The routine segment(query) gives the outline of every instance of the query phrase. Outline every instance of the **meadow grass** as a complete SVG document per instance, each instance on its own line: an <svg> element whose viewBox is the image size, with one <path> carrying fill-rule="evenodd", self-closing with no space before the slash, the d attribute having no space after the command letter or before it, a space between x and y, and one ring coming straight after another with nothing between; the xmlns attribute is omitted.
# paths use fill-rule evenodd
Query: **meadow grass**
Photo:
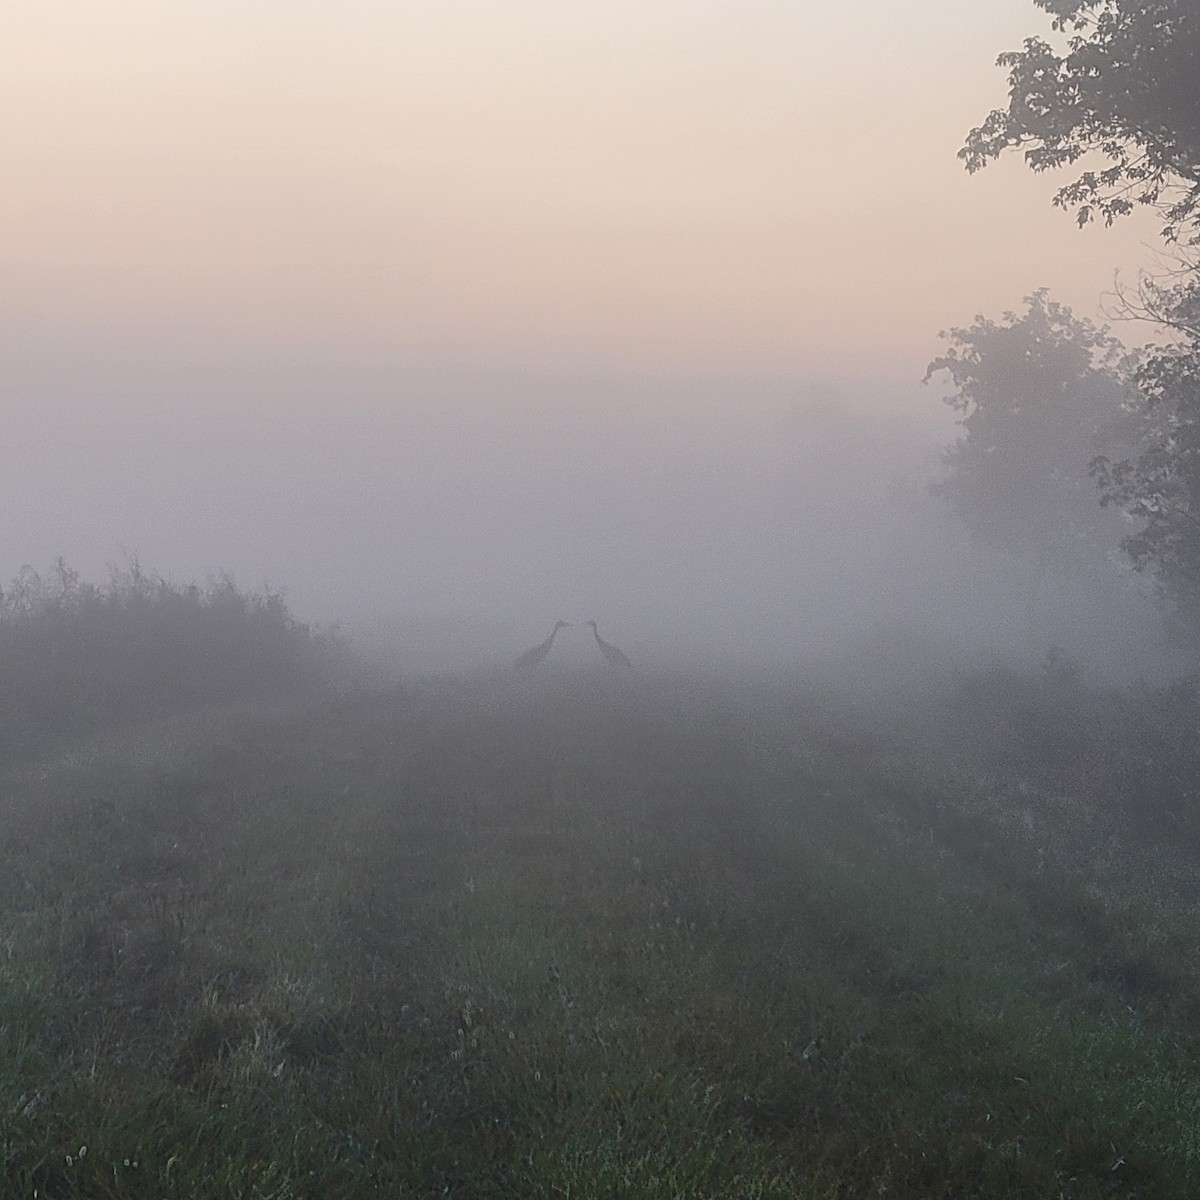
<svg viewBox="0 0 1200 1200"><path fill-rule="evenodd" d="M640 680L553 673L530 679L434 680L266 712L246 709L160 727L7 773L0 803L0 1139L6 1196L62 1198L457 1196L588 1198L1192 1197L1200 1193L1200 979L1196 937L1200 874L1188 853L1163 842L1131 844L1086 798L1045 794L1011 780L983 780L832 711L821 694L681 679Z"/></svg>

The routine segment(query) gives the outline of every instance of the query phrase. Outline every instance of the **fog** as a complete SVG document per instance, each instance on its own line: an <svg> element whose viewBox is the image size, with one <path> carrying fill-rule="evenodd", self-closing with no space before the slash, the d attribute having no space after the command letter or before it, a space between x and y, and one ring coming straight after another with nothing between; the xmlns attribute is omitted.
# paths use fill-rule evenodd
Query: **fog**
<svg viewBox="0 0 1200 1200"><path fill-rule="evenodd" d="M7 420L0 562L41 567L59 554L90 578L130 559L178 581L229 571L242 585L280 587L299 617L339 625L369 654L413 670L464 669L507 662L557 620L595 620L639 665L788 668L845 655L889 666L1039 659L1053 642L1107 676L1157 674L1169 660L1145 583L1117 561L1103 577L1055 584L1032 633L1023 623L1023 577L1004 556L973 549L962 526L928 490L956 425L935 384L631 371L399 363L369 369L349 361L233 359L216 363L175 351L92 350L66 364L8 346L14 396ZM561 636L555 659L593 656L589 630L577 628Z"/></svg>
<svg viewBox="0 0 1200 1200"><path fill-rule="evenodd" d="M1049 204L1052 186L1012 161L971 179L954 156L966 131L1002 93L994 56L1030 30L1025 0L987 6L931 5L900 22L885 5L866 20L766 3L742 15L724 6L520 6L520 21L468 3L445 16L359 5L346 25L271 8L185 5L175 20L127 0L102 21L75 4L70 37L37 5L18 4L4 95L29 120L12 123L0 255L12 285L0 304L5 423L0 451L0 580L62 557L92 579L129 560L181 582L230 573L244 586L281 588L300 619L339 624L371 655L412 670L460 669L507 663L559 619L593 619L640 664L783 667L852 656L862 664L1040 659L1052 642L1109 677L1157 674L1171 665L1147 587L1118 555L1094 578L1052 582L1034 628L1023 621L1024 585L1005 558L980 552L927 487L956 428L937 388L919 384L941 328L1013 307L1040 285L1094 317L1116 268L1136 272L1148 223L1079 232ZM562 639L561 656L591 653L578 627Z"/></svg>

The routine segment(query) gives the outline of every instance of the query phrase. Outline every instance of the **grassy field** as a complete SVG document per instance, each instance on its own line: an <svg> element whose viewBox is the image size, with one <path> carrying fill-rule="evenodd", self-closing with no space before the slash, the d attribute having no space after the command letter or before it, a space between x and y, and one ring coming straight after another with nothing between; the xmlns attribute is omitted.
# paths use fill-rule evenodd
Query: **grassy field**
<svg viewBox="0 0 1200 1200"><path fill-rule="evenodd" d="M229 710L169 723L6 772L0 798L0 1137L6 1197L168 1198L483 1197L767 1200L868 1197L1181 1198L1200 1196L1200 873L1194 851L1146 838L1134 843L1087 801L971 774L841 711L817 691L571 674L422 683L285 708Z"/></svg>

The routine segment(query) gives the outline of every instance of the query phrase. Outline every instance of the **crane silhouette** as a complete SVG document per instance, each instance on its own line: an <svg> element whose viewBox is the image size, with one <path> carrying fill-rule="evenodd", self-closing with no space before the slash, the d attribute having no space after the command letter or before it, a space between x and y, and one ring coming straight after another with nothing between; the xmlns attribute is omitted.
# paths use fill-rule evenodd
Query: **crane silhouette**
<svg viewBox="0 0 1200 1200"><path fill-rule="evenodd" d="M518 670L526 670L534 667L541 663L549 654L559 629L565 627L569 627L571 623L558 620L555 625L550 636L543 642L522 653L515 662L514 668Z"/></svg>
<svg viewBox="0 0 1200 1200"><path fill-rule="evenodd" d="M595 640L607 662L611 665L630 669L632 665L628 657L616 646L604 640L599 635L596 622L592 620L584 623L592 627Z"/></svg>

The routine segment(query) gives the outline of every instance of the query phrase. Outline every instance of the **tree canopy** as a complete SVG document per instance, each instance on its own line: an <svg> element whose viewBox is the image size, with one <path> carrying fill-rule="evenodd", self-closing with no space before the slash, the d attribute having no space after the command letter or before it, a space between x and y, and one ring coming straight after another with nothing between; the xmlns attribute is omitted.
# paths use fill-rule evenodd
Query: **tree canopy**
<svg viewBox="0 0 1200 1200"><path fill-rule="evenodd" d="M1025 591L1024 618L1027 634L1034 639L1047 584L1053 576L1093 579L1106 569L1123 533L1119 517L1102 509L1087 467L1094 456L1118 450L1126 389L1124 351L1107 331L1080 317L1041 290L1027 297L1025 313L1006 312L1001 322L979 316L971 327L941 334L950 344L948 351L929 364L926 376L947 375L953 388L943 399L960 414L961 437L943 453L944 474L932 486L962 521L977 545L1008 554Z"/></svg>
<svg viewBox="0 0 1200 1200"><path fill-rule="evenodd" d="M1105 538L1094 484L1088 479L1088 463L1112 444L1123 411L1122 348L1103 328L1077 316L1042 290L1027 297L1025 313L1007 312L1001 322L978 316L970 328L955 328L942 335L950 344L948 351L929 364L926 379L942 373L954 388L943 399L961 414L962 435L944 454L945 475L933 487L964 522L976 542L1030 559L1043 569L1052 557L1063 565L1075 561L1099 540L1115 546L1116 537Z"/></svg>
<svg viewBox="0 0 1200 1200"><path fill-rule="evenodd" d="M1169 287L1148 283L1149 305L1161 323L1181 335L1175 341L1147 350L1134 378L1142 403L1137 422L1138 444L1134 453L1117 463L1102 455L1091 464L1102 488L1102 503L1116 505L1141 524L1141 528L1121 542L1136 568L1153 572L1170 611L1185 629L1200 630L1200 281L1194 275Z"/></svg>
<svg viewBox="0 0 1200 1200"><path fill-rule="evenodd" d="M1141 527L1120 542L1134 565L1154 575L1171 612L1193 631L1200 631L1200 273L1194 253L1200 242L1200 4L1195 0L1033 0L1051 16L1056 45L1040 37L1026 38L1023 49L1001 55L998 62L1009 69L1009 102L970 132L960 155L969 171L977 171L1010 149L1022 148L1027 164L1036 171L1080 164L1081 174L1058 190L1054 203L1074 210L1081 226L1101 216L1108 223L1144 204L1162 213L1165 239L1185 246L1178 271L1141 281L1134 303L1121 293L1129 314L1155 322L1169 336L1120 367L1138 399L1125 405L1125 450L1115 445L1097 453L1091 464L1104 505L1119 509ZM944 491L979 535L997 536L1004 523L985 520L981 439L975 435L971 408L978 385L963 358L999 331L979 323L969 331L953 331L958 350L930 367L950 369L959 387L968 435L950 453ZM1033 500L1015 496L1008 535L1028 522ZM1033 484L1033 496L1053 489L1049 479ZM1057 321L1043 295L1040 305L1052 328ZM1096 340L1091 347L1104 358L1109 352Z"/></svg>
<svg viewBox="0 0 1200 1200"><path fill-rule="evenodd" d="M1053 30L1067 37L1062 51L1038 36L1026 39L1022 50L1001 54L998 63L1009 68L1009 103L971 131L959 155L973 173L1012 148L1023 148L1027 164L1036 172L1066 166L1097 155L1108 161L1105 167L1089 167L1058 191L1054 201L1063 208L1074 208L1081 226L1101 215L1107 223L1143 204L1155 206L1163 213L1167 240L1200 241L1200 9L1195 0L1034 0L1053 17Z"/></svg>

